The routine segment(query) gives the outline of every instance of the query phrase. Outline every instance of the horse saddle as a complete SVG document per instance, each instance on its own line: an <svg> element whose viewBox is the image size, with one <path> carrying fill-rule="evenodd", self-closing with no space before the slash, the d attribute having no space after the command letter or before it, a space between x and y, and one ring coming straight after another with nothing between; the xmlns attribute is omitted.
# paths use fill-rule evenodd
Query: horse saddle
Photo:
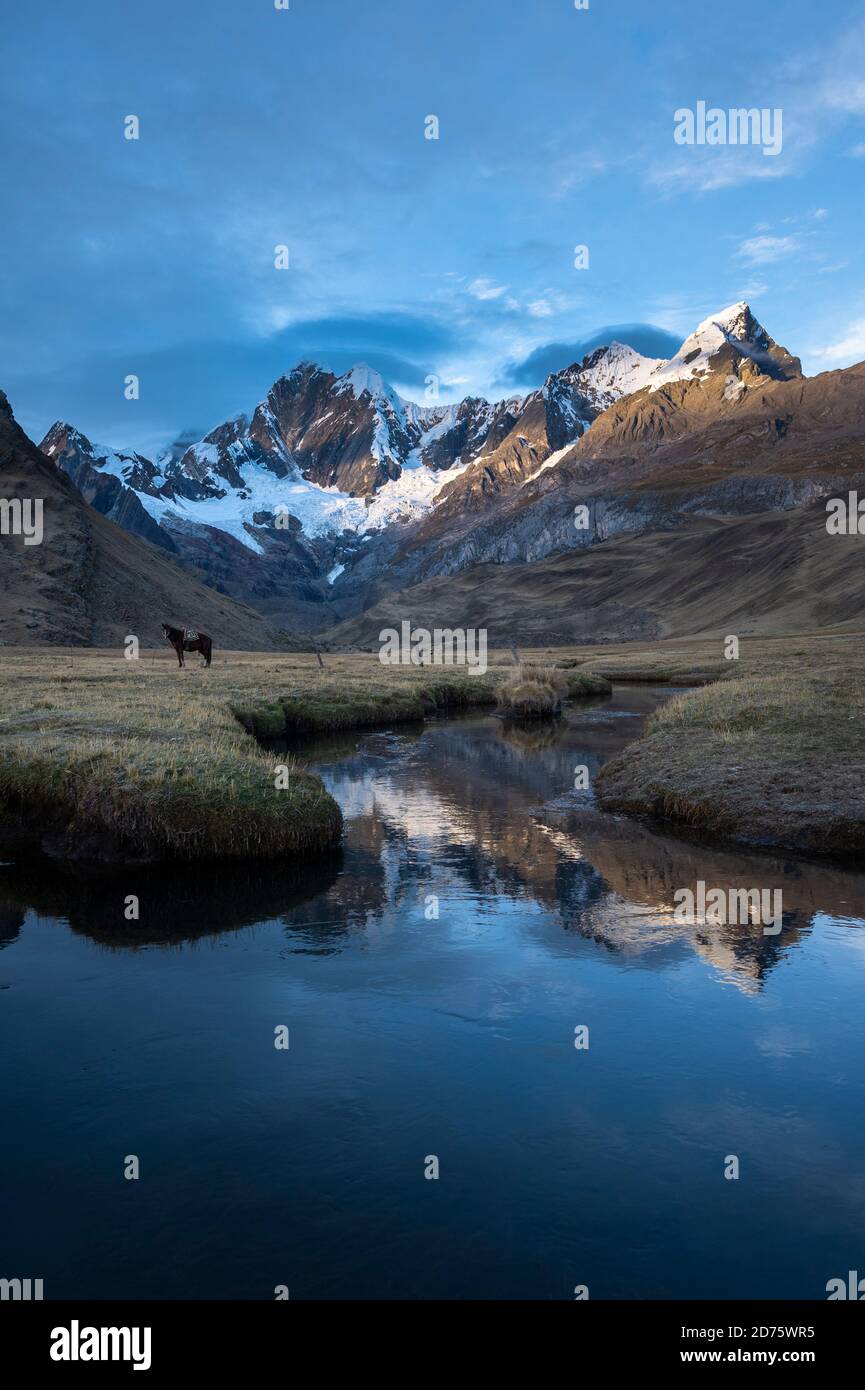
<svg viewBox="0 0 865 1390"><path fill-rule="evenodd" d="M197 640L199 635L197 631L188 627L184 628L184 640L189 641Z"/></svg>

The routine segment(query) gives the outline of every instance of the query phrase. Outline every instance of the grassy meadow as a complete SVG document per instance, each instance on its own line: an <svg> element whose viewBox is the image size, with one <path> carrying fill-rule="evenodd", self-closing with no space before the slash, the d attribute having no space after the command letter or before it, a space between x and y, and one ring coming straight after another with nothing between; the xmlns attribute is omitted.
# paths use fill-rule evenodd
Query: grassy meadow
<svg viewBox="0 0 865 1390"><path fill-rule="evenodd" d="M44 846L63 857L133 859L274 856L324 851L340 843L341 813L317 776L306 771L298 760L266 752L256 739L291 733L309 733L423 718L438 709L494 702L494 680L383 667L374 656L326 657L323 671L314 655L220 653L208 671L193 656L181 671L171 651L143 652L137 661L105 650L5 647L0 654L0 804L13 824L38 828ZM288 766L287 787L276 786L276 767Z"/></svg>
<svg viewBox="0 0 865 1390"><path fill-rule="evenodd" d="M707 643L670 643L663 652L646 649L626 656L621 650L602 665L613 679L638 678L645 671L688 683L704 668L708 684L671 700L651 717L641 738L604 766L595 788L604 809L667 820L720 839L806 854L858 858L865 852L865 751L861 733L865 714L865 649L860 635L847 633L754 639L743 642L739 661L723 662L727 669L714 682Z"/></svg>
<svg viewBox="0 0 865 1390"><path fill-rule="evenodd" d="M339 808L301 758L269 753L257 740L288 734L298 736L411 721L462 707L499 705L502 714L599 693L611 681L637 680L698 686L657 712L641 738L605 768L597 785L599 800L608 809L651 815L733 839L812 852L859 853L865 841L865 767L859 734L865 655L855 634L743 639L739 661L725 661L721 639L522 651L518 670L508 652L492 652L486 675L472 675L462 668L384 667L373 653L323 654L323 668L314 654L217 652L208 671L191 656L181 672L171 650L143 652L137 661L108 650L7 647L0 649L0 799L9 825L37 827L44 846L57 855L87 859L149 859L301 855L333 848L342 837ZM288 765L287 787L276 787L276 767Z"/></svg>

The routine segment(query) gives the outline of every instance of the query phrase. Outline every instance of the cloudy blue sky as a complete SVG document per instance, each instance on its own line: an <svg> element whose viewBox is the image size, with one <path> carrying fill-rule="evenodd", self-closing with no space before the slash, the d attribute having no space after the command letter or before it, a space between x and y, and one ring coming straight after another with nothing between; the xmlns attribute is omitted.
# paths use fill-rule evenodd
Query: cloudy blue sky
<svg viewBox="0 0 865 1390"><path fill-rule="evenodd" d="M789 0L774 6L694 5L692 0L591 0L588 11L561 0L295 0L283 11L268 0L45 1L5 12L2 34L3 217L0 221L0 381L24 427L37 438L60 416L97 440L151 451L184 429L203 431L230 414L253 406L277 376L305 357L339 370L367 360L408 396L421 397L429 374L441 378L443 399L526 389L611 332L658 352L720 306L746 297L765 326L815 373L865 358L865 276L862 263L863 181L865 174L865 19L860 3ZM783 109L783 150L771 158L758 147L680 146L673 139L675 110L701 102ZM122 381L131 372L140 377L141 399L125 401ZM124 140L124 117L140 119L140 140ZM274 268L274 247L289 246L290 269ZM589 269L574 268L574 246L589 246ZM424 138L429 115L439 118L439 140Z"/></svg>

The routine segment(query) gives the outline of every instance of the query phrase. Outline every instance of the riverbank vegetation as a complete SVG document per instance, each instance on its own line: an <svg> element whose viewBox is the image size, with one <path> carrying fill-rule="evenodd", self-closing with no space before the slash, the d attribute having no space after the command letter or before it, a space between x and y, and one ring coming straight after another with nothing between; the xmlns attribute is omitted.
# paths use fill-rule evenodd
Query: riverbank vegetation
<svg viewBox="0 0 865 1390"><path fill-rule="evenodd" d="M495 677L433 673L416 668L385 668L372 656L326 657L322 667L314 654L222 653L207 671L192 660L181 672L170 651L146 652L133 661L116 652L75 649L4 648L0 665L0 798L6 829L37 831L41 847L59 856L80 859L141 860L300 855L332 849L341 841L340 809L319 780L296 756L266 752L257 739L421 720L432 713L495 703Z"/></svg>
<svg viewBox="0 0 865 1390"><path fill-rule="evenodd" d="M553 666L536 666L520 664L505 674L498 684L496 692L498 709L507 717L522 719L549 717L560 712L566 689L565 673Z"/></svg>
<svg viewBox="0 0 865 1390"><path fill-rule="evenodd" d="M612 690L612 683L602 675L581 671L576 668L582 664L580 659L564 658L556 663L548 662L544 664L521 663L507 668L499 674L495 690L496 701L499 711L507 718L518 720L550 717L560 713L564 701L609 695Z"/></svg>
<svg viewBox="0 0 865 1390"><path fill-rule="evenodd" d="M303 736L407 722L477 706L517 712L516 692L541 670L556 702L605 693L611 681L640 680L702 687L674 699L651 720L643 736L604 769L595 788L605 808L650 815L733 839L816 852L860 852L863 842L865 778L858 727L863 712L861 643L856 636L819 634L809 637L744 639L738 661L725 660L722 639L522 652L519 672L510 653L493 652L485 675L454 668L383 667L374 654L218 653L209 671L192 664L180 672L170 651L147 652L128 662L119 651L5 647L0 658L0 799L6 822L36 827L44 847L66 857L144 859L303 855L337 846L342 835L339 808L301 758ZM299 754L271 753L258 741L288 736ZM277 786L277 766L288 769Z"/></svg>
<svg viewBox="0 0 865 1390"><path fill-rule="evenodd" d="M642 735L603 768L595 785L599 803L604 809L659 818L720 839L803 854L858 858L865 852L865 753L861 732L865 711L865 656L860 636L846 634L752 640L742 645L740 660L725 662L716 682L673 698L650 718ZM618 662L627 662L630 676L648 668L688 684L688 660L698 669L709 654L702 643L672 652L613 653L602 665L612 675Z"/></svg>
<svg viewBox="0 0 865 1390"><path fill-rule="evenodd" d="M59 856L88 859L195 859L204 856L270 856L324 849L340 842L341 814L318 778L293 765L277 790L274 763L239 726L216 683L206 684L206 672L172 672L168 661L125 661L121 655L89 652L14 651L4 651L0 681L0 799L8 821L37 829L42 847Z"/></svg>

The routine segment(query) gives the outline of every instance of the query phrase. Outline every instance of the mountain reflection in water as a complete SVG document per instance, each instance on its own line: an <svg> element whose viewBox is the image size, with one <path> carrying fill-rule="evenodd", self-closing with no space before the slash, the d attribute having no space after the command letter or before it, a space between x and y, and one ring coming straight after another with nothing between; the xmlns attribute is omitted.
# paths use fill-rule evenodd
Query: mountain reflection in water
<svg viewBox="0 0 865 1390"><path fill-rule="evenodd" d="M343 808L346 835L341 853L306 865L224 864L202 869L70 871L23 859L0 866L0 1026L7 1063L7 1182L16 1199L4 1240L6 1273L37 1271L49 1297L270 1297L281 1282L297 1297L572 1297L574 1284L588 1283L592 1297L825 1297L825 1280L856 1266L865 1202L861 995L865 962L865 876L839 868L713 848L600 812L574 784L578 766L594 774L670 691L628 687L552 723L512 727L485 713L401 730L335 737L303 750ZM680 925L673 918L674 892L702 881L717 887L782 888L784 928L774 937L757 926ZM141 1183L122 1181L122 1158L140 1154ZM439 1183L423 1180L425 1155L441 1158ZM723 1180L723 1160L740 1156L741 1181ZM287 1054L272 1047L277 1025L291 1029ZM124 919L127 895L139 897L140 920ZM589 1027L589 1051L574 1049L576 1027Z"/></svg>

